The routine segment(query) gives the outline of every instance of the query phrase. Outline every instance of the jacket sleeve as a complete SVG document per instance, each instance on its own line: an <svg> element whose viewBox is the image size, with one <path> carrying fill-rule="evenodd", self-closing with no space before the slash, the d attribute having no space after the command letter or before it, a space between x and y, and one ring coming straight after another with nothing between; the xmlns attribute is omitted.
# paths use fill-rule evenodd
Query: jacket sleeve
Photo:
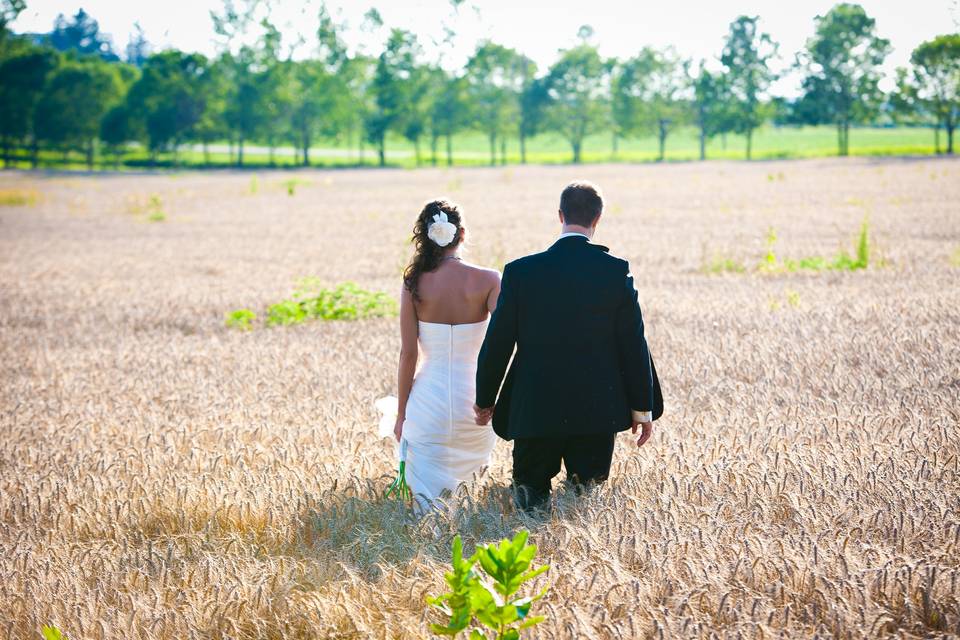
<svg viewBox="0 0 960 640"><path fill-rule="evenodd" d="M633 278L628 267L623 286L621 301L617 314L617 337L620 354L621 369L628 398L632 409L638 411L649 411L653 409L654 400L653 379L649 350L644 333L644 325Z"/></svg>
<svg viewBox="0 0 960 640"><path fill-rule="evenodd" d="M504 270L497 304L490 321L478 357L476 380L476 404L482 408L488 408L494 405L508 364L517 341L518 323L517 295L515 277L511 272L510 264Z"/></svg>

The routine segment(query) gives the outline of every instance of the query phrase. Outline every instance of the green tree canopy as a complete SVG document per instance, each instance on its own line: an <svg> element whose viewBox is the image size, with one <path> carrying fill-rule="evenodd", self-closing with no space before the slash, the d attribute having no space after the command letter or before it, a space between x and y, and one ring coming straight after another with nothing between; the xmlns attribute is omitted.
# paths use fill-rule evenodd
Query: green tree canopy
<svg viewBox="0 0 960 640"><path fill-rule="evenodd" d="M831 123L837 126L839 155L844 156L849 153L849 128L852 123L865 122L876 115L882 100L879 82L882 76L880 67L890 50L889 41L876 35L874 19L868 16L860 5L843 3L835 6L824 15L815 17L815 35L807 41L805 51L800 54L799 60L806 73L802 83L804 94L798 109L809 123Z"/></svg>
<svg viewBox="0 0 960 640"><path fill-rule="evenodd" d="M613 118L619 131L626 136L652 133L657 136L659 145L659 160L664 160L666 139L670 131L685 120L687 115L687 106L684 93L689 84L687 76L687 62L681 59L672 48L661 50L645 47L638 55L618 65L613 83Z"/></svg>
<svg viewBox="0 0 960 640"><path fill-rule="evenodd" d="M758 29L758 17L741 16L731 23L720 61L726 69L727 84L732 100L731 122L733 130L746 136L746 156L749 161L752 154L752 133L765 120L763 97L776 75L769 67L769 63L777 54L778 45L765 33L760 33Z"/></svg>
<svg viewBox="0 0 960 640"><path fill-rule="evenodd" d="M583 141L586 136L599 130L606 124L606 89L607 69L596 48L585 42L561 53L560 58L550 69L547 81L547 94L550 98L546 114L551 128L557 131L570 143L575 164L581 162Z"/></svg>
<svg viewBox="0 0 960 640"><path fill-rule="evenodd" d="M920 44L912 53L911 62L913 64L918 96L928 104L938 123L944 127L947 133L947 154L953 154L953 136L960 113L960 33L940 36Z"/></svg>
<svg viewBox="0 0 960 640"><path fill-rule="evenodd" d="M85 151L88 167L92 169L94 145L99 135L101 120L111 107L119 102L123 95L123 84L116 67L95 58L67 63L54 72L37 106L35 128L38 139L62 150L76 149Z"/></svg>

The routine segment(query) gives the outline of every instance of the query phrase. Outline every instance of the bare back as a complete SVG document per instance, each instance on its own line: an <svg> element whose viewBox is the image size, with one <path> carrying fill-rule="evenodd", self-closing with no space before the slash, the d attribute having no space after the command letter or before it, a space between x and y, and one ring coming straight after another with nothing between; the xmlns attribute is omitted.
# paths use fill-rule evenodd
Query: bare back
<svg viewBox="0 0 960 640"><path fill-rule="evenodd" d="M456 260L444 260L436 270L421 274L418 284L418 300L414 303L418 320L426 322L455 325L481 322L487 319L489 313L494 309L499 291L500 276L497 271L476 266Z"/></svg>

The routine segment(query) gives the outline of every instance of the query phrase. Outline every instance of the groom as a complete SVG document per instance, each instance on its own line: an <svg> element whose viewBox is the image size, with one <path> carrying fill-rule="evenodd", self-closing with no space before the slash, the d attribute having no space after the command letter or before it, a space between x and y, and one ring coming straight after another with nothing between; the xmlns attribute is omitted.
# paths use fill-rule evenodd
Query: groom
<svg viewBox="0 0 960 640"><path fill-rule="evenodd" d="M475 410L478 424L487 424L492 416L494 430L502 439L513 440L513 478L518 508L527 511L548 506L552 479L564 464L567 476L575 485L604 481L609 475L616 433L631 428L634 434L641 430L636 446L641 446L651 437L653 421L663 413L660 387L648 349L636 290L626 261L609 255L607 248L590 242L602 217L603 199L597 187L589 182L573 182L562 191L559 208L561 235L548 250L510 262L504 269L499 298L478 357ZM504 373L516 346L516 355L504 382Z"/></svg>

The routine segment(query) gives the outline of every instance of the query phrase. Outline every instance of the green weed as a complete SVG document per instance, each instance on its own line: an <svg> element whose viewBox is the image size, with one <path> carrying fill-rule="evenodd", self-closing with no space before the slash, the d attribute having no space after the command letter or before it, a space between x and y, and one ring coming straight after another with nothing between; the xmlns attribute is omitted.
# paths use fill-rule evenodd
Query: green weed
<svg viewBox="0 0 960 640"><path fill-rule="evenodd" d="M385 293L364 290L354 283L350 282L343 283L332 289L323 288L317 278L305 278L299 284L297 289L291 297L267 306L265 322L267 326L282 326L300 324L309 320L357 320L371 318L396 316L398 310L396 301ZM227 326L240 329L252 329L257 315L248 309L240 309L228 313L226 317Z"/></svg>
<svg viewBox="0 0 960 640"><path fill-rule="evenodd" d="M147 208L147 220L151 222L161 222L167 220L167 215L163 209L162 201L159 195L154 194L150 196L149 202Z"/></svg>
<svg viewBox="0 0 960 640"><path fill-rule="evenodd" d="M249 194L253 195L257 194L259 190L259 181L257 175L252 175L249 185Z"/></svg>
<svg viewBox="0 0 960 640"><path fill-rule="evenodd" d="M430 624L431 631L436 634L454 637L471 627L469 640L486 640L485 628L492 632L491 639L502 640L519 640L521 631L544 621L546 617L529 615L532 603L545 595L547 588L534 596L516 597L521 585L546 572L550 565L529 569L538 547L526 544L529 533L522 529L512 540L504 539L498 543L479 547L471 558L463 558L462 542L459 535L454 538L452 546L452 571L445 574L445 579L450 590L440 596L427 598L428 604L442 611L448 619L445 624ZM481 577L474 569L477 563L486 575Z"/></svg>
<svg viewBox="0 0 960 640"><path fill-rule="evenodd" d="M240 309L227 313L225 323L227 327L234 328L245 331L253 329L253 322L256 318L256 314L252 311L248 309Z"/></svg>
<svg viewBox="0 0 960 640"><path fill-rule="evenodd" d="M955 267L960 267L960 247L957 247L951 255L950 258L950 264Z"/></svg>
<svg viewBox="0 0 960 640"><path fill-rule="evenodd" d="M55 626L46 625L42 627L41 632L44 640L66 640L66 636Z"/></svg>
<svg viewBox="0 0 960 640"><path fill-rule="evenodd" d="M867 269L871 260L871 251L868 220L863 221L856 243L853 257L846 250L841 250L831 259L820 256L808 256L798 260L788 259L781 262L778 258L774 250L777 239L776 232L772 229L768 232L767 243L767 251L762 261L756 269L761 272L772 273L833 270L838 271L853 271Z"/></svg>
<svg viewBox="0 0 960 640"><path fill-rule="evenodd" d="M30 206L35 205L38 199L38 195L35 190L13 189L0 189L0 206Z"/></svg>
<svg viewBox="0 0 960 640"><path fill-rule="evenodd" d="M286 188L288 196L294 196L297 186L310 184L309 180L305 180L296 178L292 178L281 183Z"/></svg>
<svg viewBox="0 0 960 640"><path fill-rule="evenodd" d="M724 273L742 273L746 271L746 266L742 263L733 258L723 256L719 254L715 254L709 261L704 261L701 267L701 271L705 273L714 275Z"/></svg>

